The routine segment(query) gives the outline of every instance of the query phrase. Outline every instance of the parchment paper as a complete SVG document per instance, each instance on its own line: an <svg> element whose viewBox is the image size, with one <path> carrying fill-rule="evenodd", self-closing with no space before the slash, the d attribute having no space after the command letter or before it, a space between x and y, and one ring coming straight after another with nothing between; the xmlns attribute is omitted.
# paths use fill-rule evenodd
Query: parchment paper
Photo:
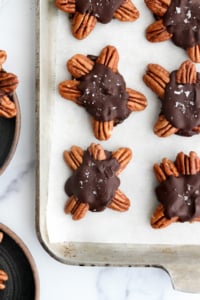
<svg viewBox="0 0 200 300"><path fill-rule="evenodd" d="M58 11L56 16L57 20L55 29L57 33L54 45L56 49L55 82L55 93L51 93L55 100L54 110L52 115L53 129L51 134L52 142L49 178L48 201L46 216L49 240L53 243L68 241L85 242L129 243L138 244L200 244L200 223L176 223L165 229L159 230L152 229L149 222L150 217L158 203L154 193L154 189L157 183L151 168L155 162L160 162L163 157L174 160L178 152L183 151L188 154L192 149L200 154L200 135L188 138L174 135L167 138L159 138L154 134L152 129L160 110L160 102L155 94L143 84L142 77L148 63L158 63L170 71L177 69L184 60L188 59L187 55L184 50L175 46L171 41L153 44L145 40L145 28L154 21L152 14L141 0L133 0L140 12L140 18L134 23L124 23L114 20L106 25L98 24L89 37L81 41L76 40L71 34L71 25L67 14ZM69 101L62 99L57 92L57 85L63 81L71 78L66 68L66 61L73 55L77 53L98 55L105 45L114 45L118 49L120 57L119 72L123 75L128 87L135 89L145 94L148 100L148 107L142 112L133 113L121 124L114 128L112 136L107 142L100 142L94 138L91 127L90 118L84 109ZM120 147L130 147L133 152L133 159L126 169L120 174L121 184L120 188L131 200L131 206L128 212L120 213L107 209L100 213L94 213L88 212L85 218L76 222L72 220L71 215L65 215L63 210L67 197L64 191L64 183L72 173L63 161L63 150L69 150L72 145L78 145L85 149L89 146L91 142L101 143L105 149L112 151Z"/></svg>

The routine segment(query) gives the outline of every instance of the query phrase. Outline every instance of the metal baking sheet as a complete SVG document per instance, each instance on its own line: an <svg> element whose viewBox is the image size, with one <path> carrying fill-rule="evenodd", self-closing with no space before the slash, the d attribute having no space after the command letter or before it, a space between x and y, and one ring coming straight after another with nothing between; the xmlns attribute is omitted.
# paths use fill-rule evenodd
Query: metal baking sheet
<svg viewBox="0 0 200 300"><path fill-rule="evenodd" d="M36 172L36 227L39 240L50 255L61 262L68 264L81 265L96 265L101 266L105 265L116 266L154 266L163 268L170 274L174 287L180 290L194 292L200 292L200 286L199 245L179 243L160 243L155 239L154 243L150 243L147 238L143 237L141 243L137 242L92 242L68 241L52 242L49 238L49 226L47 220L47 208L50 195L49 189L50 164L52 157L52 130L54 123L53 113L55 108L55 98L56 80L55 67L57 63L58 43L59 43L56 29L58 25L58 12L54 5L54 1L37 1L36 16L37 14L36 35L37 39L36 68L36 87L37 91L36 112L36 153L37 157ZM172 158L178 146L174 146L174 152L170 153L171 146L168 139L162 142L162 147L152 154L152 163L156 154L158 162L165 155L170 154ZM70 56L70 52L76 54L82 47L79 41L74 41L74 45L69 44L63 48L70 50L66 52L66 61ZM154 110L158 113L157 103L149 103L150 111L154 114L147 132L152 131L153 117L156 117ZM81 52L86 54L93 40L92 38L82 43L83 47ZM152 58L146 53L144 48L141 52L145 58L144 63L150 63ZM165 57L164 67L172 68L173 64L169 57ZM122 54L122 60L126 58L128 50L122 52L123 45L118 44ZM102 42L102 47L97 49L99 52L110 38L105 33L105 42ZM67 16L62 15L62 19L67 21L62 26L69 26ZM176 56L177 68L183 57ZM191 141L185 145L183 150L188 150L191 145ZM163 64L163 59L157 55L157 63ZM136 6L144 6L140 1L135 0ZM129 86L141 91L140 87L132 86L129 79ZM140 61L136 59L135 66L139 67ZM165 45L159 45L157 49L162 50ZM128 74L128 64L125 68L125 75ZM172 139L172 144L176 143L178 139ZM64 63L59 65L60 69L64 68ZM139 122L140 116L136 117L136 122ZM120 69L124 69L124 65L120 65ZM142 10L149 14L146 8ZM70 29L65 33L70 34ZM108 149L113 144L108 144ZM116 22L113 28L117 28ZM132 39L126 41L132 43ZM67 70L66 76L63 80L67 79ZM98 27L97 30L103 30ZM134 45L132 45L134 54ZM168 144L168 148L164 147Z"/></svg>

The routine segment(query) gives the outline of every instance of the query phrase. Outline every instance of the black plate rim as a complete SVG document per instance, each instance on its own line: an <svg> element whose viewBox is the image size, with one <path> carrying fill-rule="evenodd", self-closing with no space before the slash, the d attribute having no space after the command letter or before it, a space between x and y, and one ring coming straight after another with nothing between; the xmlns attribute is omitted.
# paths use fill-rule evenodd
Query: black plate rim
<svg viewBox="0 0 200 300"><path fill-rule="evenodd" d="M13 157L15 153L15 152L19 139L21 127L21 114L20 107L17 95L15 92L13 95L13 101L15 102L17 111L16 119L16 123L14 136L13 140L12 145L4 163L0 169L0 175L5 171Z"/></svg>
<svg viewBox="0 0 200 300"><path fill-rule="evenodd" d="M23 252L24 253L31 268L34 280L35 288L35 299L33 300L39 300L40 298L39 294L40 292L39 279L39 275L36 264L33 257L28 248L21 239L20 237L4 224L0 223L0 231L4 232L5 233L12 239L16 242Z"/></svg>

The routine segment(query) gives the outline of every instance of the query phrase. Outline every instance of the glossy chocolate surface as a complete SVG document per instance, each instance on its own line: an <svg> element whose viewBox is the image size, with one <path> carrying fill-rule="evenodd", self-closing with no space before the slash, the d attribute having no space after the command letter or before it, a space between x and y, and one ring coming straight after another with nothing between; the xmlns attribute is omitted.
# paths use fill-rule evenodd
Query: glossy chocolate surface
<svg viewBox="0 0 200 300"><path fill-rule="evenodd" d="M175 127L181 130L177 133L182 135L189 136L196 134L192 129L195 127L200 125L200 82L193 84L176 84L176 70L170 74L170 81L166 87L165 92L164 98L162 102L162 112L165 116L168 121Z"/></svg>
<svg viewBox="0 0 200 300"><path fill-rule="evenodd" d="M111 21L113 17L114 12L117 10L124 1L125 0L76 0L76 10L81 13L84 14L90 14L94 16L98 19L99 22L103 23L107 23Z"/></svg>
<svg viewBox="0 0 200 300"><path fill-rule="evenodd" d="M163 18L164 23L169 33L173 34L172 40L176 45L186 49L194 46L200 43L200 0L173 0L170 5L166 13Z"/></svg>
<svg viewBox="0 0 200 300"><path fill-rule="evenodd" d="M169 219L178 216L180 221L184 222L185 221L189 221L196 217L200 217L200 172L195 175L182 175L178 177L171 176L159 185L156 189L156 194L159 202L163 204L165 216Z"/></svg>
<svg viewBox="0 0 200 300"><path fill-rule="evenodd" d="M128 95L126 92L126 86L123 77L119 73L115 73L109 68L102 64L96 63L92 71L88 74L80 78L80 83L78 87L82 94L79 99L90 115L91 115L97 120L102 121L106 121L115 120L115 124L121 122L128 117L131 111L127 108Z"/></svg>
<svg viewBox="0 0 200 300"><path fill-rule="evenodd" d="M115 174L119 167L119 164L116 159L111 157L111 152L105 151L107 159L103 160L95 160L88 150L84 152L83 162L81 165L66 182L65 186L65 190L69 197L70 196L75 195L80 202L87 203L89 204L89 209L92 211L100 211L104 210L111 201L120 183L119 178Z"/></svg>

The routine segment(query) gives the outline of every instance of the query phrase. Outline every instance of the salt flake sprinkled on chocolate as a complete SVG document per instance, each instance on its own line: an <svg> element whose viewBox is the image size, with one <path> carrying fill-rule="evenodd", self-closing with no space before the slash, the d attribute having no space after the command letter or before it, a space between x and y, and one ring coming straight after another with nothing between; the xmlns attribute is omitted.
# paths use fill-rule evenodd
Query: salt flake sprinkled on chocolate
<svg viewBox="0 0 200 300"><path fill-rule="evenodd" d="M186 108L184 104L180 102L177 101L175 105L175 107L180 109L180 110L184 115L186 112Z"/></svg>
<svg viewBox="0 0 200 300"><path fill-rule="evenodd" d="M191 92L189 91L188 91L183 92L185 93L186 97L190 97L189 96Z"/></svg>
<svg viewBox="0 0 200 300"><path fill-rule="evenodd" d="M179 90L181 91L174 91L174 94L179 95L183 93L183 90Z"/></svg>
<svg viewBox="0 0 200 300"><path fill-rule="evenodd" d="M176 12L177 14L181 14L181 7L176 7Z"/></svg>

